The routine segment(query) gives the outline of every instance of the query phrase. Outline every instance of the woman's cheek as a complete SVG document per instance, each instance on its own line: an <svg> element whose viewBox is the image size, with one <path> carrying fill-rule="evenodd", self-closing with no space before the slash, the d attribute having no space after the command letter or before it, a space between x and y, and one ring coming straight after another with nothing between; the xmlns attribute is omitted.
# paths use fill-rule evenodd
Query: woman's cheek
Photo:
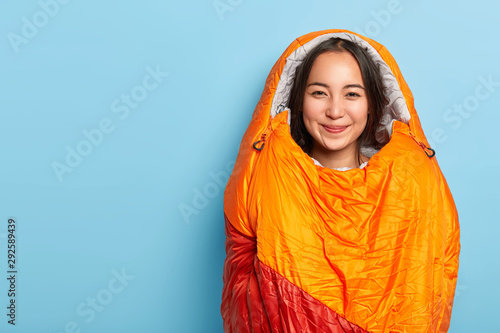
<svg viewBox="0 0 500 333"><path fill-rule="evenodd" d="M304 101L304 113L307 113L308 116L313 117L314 117L320 114L324 103L320 100L316 100L309 98Z"/></svg>

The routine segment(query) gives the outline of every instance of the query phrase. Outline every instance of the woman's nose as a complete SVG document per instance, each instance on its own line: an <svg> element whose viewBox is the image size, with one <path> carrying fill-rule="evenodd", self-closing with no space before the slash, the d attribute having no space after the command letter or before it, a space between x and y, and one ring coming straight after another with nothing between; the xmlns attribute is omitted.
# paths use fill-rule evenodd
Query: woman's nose
<svg viewBox="0 0 500 333"><path fill-rule="evenodd" d="M341 118L345 114L344 110L342 106L338 101L332 100L327 107L326 114L329 117L333 119Z"/></svg>

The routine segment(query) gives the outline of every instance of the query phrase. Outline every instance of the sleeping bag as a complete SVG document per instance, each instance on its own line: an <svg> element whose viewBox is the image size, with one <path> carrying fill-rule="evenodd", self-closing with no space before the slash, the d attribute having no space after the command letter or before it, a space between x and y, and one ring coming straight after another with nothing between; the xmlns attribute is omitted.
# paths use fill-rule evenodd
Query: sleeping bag
<svg viewBox="0 0 500 333"><path fill-rule="evenodd" d="M395 61L385 47L372 40L347 30L327 30L308 34L294 40L274 65L266 81L264 90L242 140L234 169L225 189L224 204L226 243L221 311L226 332L447 332L450 322L457 275L460 246L458 215L451 193L422 129L413 101L413 97ZM376 139L383 146L372 153L366 167L341 171L317 165L291 137L288 103L296 69L308 52L321 42L332 36L350 40L366 48L381 71L388 103L376 132Z"/></svg>

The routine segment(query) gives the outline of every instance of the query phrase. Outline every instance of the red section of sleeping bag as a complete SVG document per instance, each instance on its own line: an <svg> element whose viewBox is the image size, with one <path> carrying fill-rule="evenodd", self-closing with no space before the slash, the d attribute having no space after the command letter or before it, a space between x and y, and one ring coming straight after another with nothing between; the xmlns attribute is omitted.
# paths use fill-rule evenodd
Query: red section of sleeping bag
<svg viewBox="0 0 500 333"><path fill-rule="evenodd" d="M363 333L367 331L351 323L289 281L272 269L259 261L257 257L255 240L243 235L234 228L225 215L226 245L226 251L227 255L224 267L224 284L221 311L224 322L224 329L225 333L234 332L280 332Z"/></svg>
<svg viewBox="0 0 500 333"><path fill-rule="evenodd" d="M221 313L224 321L224 329L225 333L232 332L244 333L249 332L272 332L269 321L264 310L256 275L254 267L254 259L256 256L256 240L247 237L238 232L229 222L225 215L226 251L226 257L224 267L223 279L224 285L222 297Z"/></svg>

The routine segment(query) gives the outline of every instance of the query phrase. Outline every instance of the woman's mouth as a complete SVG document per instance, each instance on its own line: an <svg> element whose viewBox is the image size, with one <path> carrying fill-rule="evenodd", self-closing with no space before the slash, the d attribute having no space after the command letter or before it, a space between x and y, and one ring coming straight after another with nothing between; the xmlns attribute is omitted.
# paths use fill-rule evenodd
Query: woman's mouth
<svg viewBox="0 0 500 333"><path fill-rule="evenodd" d="M327 131L331 133L340 133L344 131L348 126L330 126L322 125L325 129Z"/></svg>

